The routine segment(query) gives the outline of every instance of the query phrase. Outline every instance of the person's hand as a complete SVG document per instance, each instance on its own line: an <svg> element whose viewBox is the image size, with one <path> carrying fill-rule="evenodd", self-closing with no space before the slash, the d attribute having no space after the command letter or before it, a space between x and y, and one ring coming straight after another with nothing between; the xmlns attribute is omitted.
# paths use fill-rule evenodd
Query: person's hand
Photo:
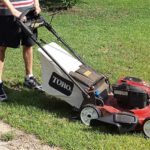
<svg viewBox="0 0 150 150"><path fill-rule="evenodd" d="M25 15L23 18L21 18L20 17L22 13L23 12L21 12L16 9L15 8L12 12L12 15L16 17L16 18L20 18L20 19L22 22L26 22L27 19Z"/></svg>
<svg viewBox="0 0 150 150"><path fill-rule="evenodd" d="M38 6L35 6L35 12L36 14L40 14L41 10L42 9Z"/></svg>
<svg viewBox="0 0 150 150"><path fill-rule="evenodd" d="M16 9L15 8L12 12L12 15L18 18L20 17L22 13Z"/></svg>

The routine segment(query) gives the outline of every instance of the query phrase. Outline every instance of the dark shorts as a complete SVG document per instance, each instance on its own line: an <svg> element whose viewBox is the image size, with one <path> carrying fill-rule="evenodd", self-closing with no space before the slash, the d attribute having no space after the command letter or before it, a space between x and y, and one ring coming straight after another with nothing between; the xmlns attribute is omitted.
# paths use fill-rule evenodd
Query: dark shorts
<svg viewBox="0 0 150 150"><path fill-rule="evenodd" d="M15 17L11 16L0 16L0 46L16 48L20 46L20 44L26 46L33 46L35 43L30 37L26 36L24 32L22 31L21 30L18 26L15 21L16 20ZM34 33L34 37L37 38L37 30L34 30L33 33Z"/></svg>

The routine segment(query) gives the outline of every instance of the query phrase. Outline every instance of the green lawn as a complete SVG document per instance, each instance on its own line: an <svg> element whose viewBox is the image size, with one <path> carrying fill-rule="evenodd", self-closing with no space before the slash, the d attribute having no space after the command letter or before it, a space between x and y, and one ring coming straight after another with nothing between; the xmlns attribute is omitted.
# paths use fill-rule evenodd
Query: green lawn
<svg viewBox="0 0 150 150"><path fill-rule="evenodd" d="M81 56L87 63L99 72L102 72L110 78L111 83L115 83L120 76L132 76L139 77L150 82L150 66L149 62L150 58L150 8L150 1L136 0L80 0L80 3L71 9L55 16L52 24L58 32ZM93 128L85 126L79 121L74 122L69 120L71 108L68 104L53 97L29 90L23 88L22 83L24 79L24 68L21 50L19 49L16 50L10 49L7 51L5 69L3 77L5 84L7 93L9 97L8 102L0 104L0 118L13 126L23 130L29 133L33 133L43 141L52 146L56 146L63 149L72 150L122 150L124 149L131 150L135 149L140 150L148 150L150 146L150 141L145 139L142 133L131 133L120 135L108 128L101 127L99 128ZM37 51L37 46L35 46L34 53L34 73L40 81L41 79L41 69L39 59L39 54ZM39 33L39 37L50 42L56 39L44 29L40 29ZM51 18L48 13L43 12L43 16L50 21Z"/></svg>

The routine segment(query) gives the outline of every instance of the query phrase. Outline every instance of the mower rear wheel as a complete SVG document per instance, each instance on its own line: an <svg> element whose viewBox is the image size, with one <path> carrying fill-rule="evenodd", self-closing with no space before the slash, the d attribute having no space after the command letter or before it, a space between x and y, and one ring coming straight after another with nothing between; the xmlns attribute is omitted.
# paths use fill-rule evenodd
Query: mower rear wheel
<svg viewBox="0 0 150 150"><path fill-rule="evenodd" d="M88 126L90 125L90 121L93 119L97 119L98 118L102 115L100 110L95 107L97 106L90 104L86 104L88 105L85 105L82 109L80 113L80 118L82 122L83 123Z"/></svg>
<svg viewBox="0 0 150 150"><path fill-rule="evenodd" d="M149 138L150 138L150 118L149 118L145 120L143 126L143 131L146 137Z"/></svg>

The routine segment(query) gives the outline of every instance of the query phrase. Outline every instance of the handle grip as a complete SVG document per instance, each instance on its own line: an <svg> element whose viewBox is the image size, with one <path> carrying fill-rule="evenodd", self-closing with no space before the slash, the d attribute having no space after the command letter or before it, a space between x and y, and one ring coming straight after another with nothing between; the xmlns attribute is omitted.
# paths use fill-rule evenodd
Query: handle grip
<svg viewBox="0 0 150 150"><path fill-rule="evenodd" d="M22 13L19 18L21 20L30 13L34 13L35 12L35 8L33 7L34 8L29 8L27 9L23 12Z"/></svg>

